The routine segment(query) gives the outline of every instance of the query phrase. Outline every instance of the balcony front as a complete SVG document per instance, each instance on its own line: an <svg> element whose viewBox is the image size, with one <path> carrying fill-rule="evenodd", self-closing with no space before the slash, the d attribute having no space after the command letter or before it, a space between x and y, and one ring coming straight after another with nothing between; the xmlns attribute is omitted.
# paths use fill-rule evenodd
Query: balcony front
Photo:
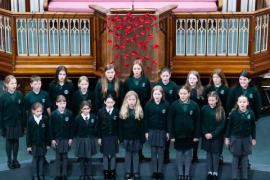
<svg viewBox="0 0 270 180"><path fill-rule="evenodd" d="M195 13L175 12L171 9L167 10L162 9L155 9L154 13L157 17L158 29L154 40L159 43L157 69L167 65L172 68L174 77L180 77L185 76L187 72L194 69L205 75L210 74L214 68L222 68L228 76L234 76L239 73L242 69L248 69L253 75L261 74L269 70L270 66L270 52L269 45L270 23L269 19L270 13L270 8L264 7L252 12L201 12ZM0 8L0 71L6 74L13 74L19 77L26 77L34 74L38 74L44 76L53 76L55 69L58 65L64 65L68 67L70 75L74 77L83 74L90 76L99 76L107 63L110 63L113 58L111 53L108 53L112 47L108 45L109 34L108 30L105 26L108 22L108 18L112 12L110 10L103 12L96 9L91 11L79 13L71 12L50 12L46 11L41 13L21 12L14 12ZM123 65L124 58L117 60ZM119 9L118 13L127 13ZM142 15L145 9L140 9Z"/></svg>

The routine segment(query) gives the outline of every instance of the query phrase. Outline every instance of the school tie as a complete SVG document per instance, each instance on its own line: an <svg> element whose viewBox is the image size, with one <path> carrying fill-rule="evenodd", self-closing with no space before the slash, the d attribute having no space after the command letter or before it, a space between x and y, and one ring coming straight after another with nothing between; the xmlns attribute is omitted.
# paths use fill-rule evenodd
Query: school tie
<svg viewBox="0 0 270 180"><path fill-rule="evenodd" d="M89 124L89 120L88 117L85 117L86 124L88 125Z"/></svg>

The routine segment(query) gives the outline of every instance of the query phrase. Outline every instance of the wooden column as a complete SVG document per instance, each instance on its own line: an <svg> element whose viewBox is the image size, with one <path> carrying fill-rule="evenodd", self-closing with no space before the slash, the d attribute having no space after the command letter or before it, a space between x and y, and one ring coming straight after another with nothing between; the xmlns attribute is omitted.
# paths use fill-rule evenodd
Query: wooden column
<svg viewBox="0 0 270 180"><path fill-rule="evenodd" d="M25 0L25 8L26 12L30 12L30 0Z"/></svg>
<svg viewBox="0 0 270 180"><path fill-rule="evenodd" d="M17 40L16 25L16 17L12 16L11 17L10 21L11 19L11 45L12 51L11 49L12 55L12 60L11 65L12 63L13 72L15 69L16 62L17 52Z"/></svg>
<svg viewBox="0 0 270 180"><path fill-rule="evenodd" d="M11 5L10 0L2 0L0 6L2 8L7 10L11 10Z"/></svg>
<svg viewBox="0 0 270 180"><path fill-rule="evenodd" d="M253 69L254 62L254 58L255 54L254 55L255 47L255 30L256 24L255 19L255 15L254 15L250 17L250 27L249 42L249 50L248 54L250 59L250 68Z"/></svg>

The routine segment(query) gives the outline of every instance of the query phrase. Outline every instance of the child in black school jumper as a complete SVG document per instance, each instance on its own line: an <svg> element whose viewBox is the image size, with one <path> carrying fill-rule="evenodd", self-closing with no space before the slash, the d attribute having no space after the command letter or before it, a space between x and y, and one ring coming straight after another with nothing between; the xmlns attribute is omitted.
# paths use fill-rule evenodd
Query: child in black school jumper
<svg viewBox="0 0 270 180"><path fill-rule="evenodd" d="M47 92L43 90L41 90L42 83L41 81L41 77L35 75L30 78L30 85L32 89L32 90L25 95L25 100L27 115L30 116L31 114L31 108L34 103L38 102L42 104L43 108L43 114L50 118L51 114L51 110L50 105L51 107L51 102L49 96Z"/></svg>
<svg viewBox="0 0 270 180"><path fill-rule="evenodd" d="M73 127L72 129L73 121L73 115L71 111L65 108L67 104L65 96L61 95L59 95L56 99L56 104L58 108L54 111L52 112L51 119L51 124L50 128L51 134L51 140L52 146L55 150L56 154L56 179L67 179L68 155L68 152L70 149L72 142L72 135Z"/></svg>
<svg viewBox="0 0 270 180"><path fill-rule="evenodd" d="M32 115L30 116L29 117L27 125L27 135L26 139L27 145L27 151L33 156L32 163L33 176L33 180L44 180L44 168L45 156L50 146L49 131L49 120L47 116L42 115L43 111L43 107L41 103L37 102L32 105Z"/></svg>
<svg viewBox="0 0 270 180"><path fill-rule="evenodd" d="M252 110L248 108L249 102L247 97L243 95L238 97L237 103L237 107L230 112L227 129L225 136L225 143L229 148L233 156L232 167L232 179L234 180L238 179L238 173L237 175L239 161L241 161L242 180L248 180L248 156L252 151L252 146L256 146L256 131L255 120L256 122L255 116Z"/></svg>
<svg viewBox="0 0 270 180"><path fill-rule="evenodd" d="M227 105L227 110L230 111L231 111L237 101L238 97L242 95L245 95L248 99L249 103L249 107L253 110L255 117L256 121L258 120L260 116L261 102L261 97L259 92L257 88L252 83L250 75L247 70L243 70L240 75L239 78L239 83L236 87L232 88L232 89L228 96Z"/></svg>
<svg viewBox="0 0 270 180"><path fill-rule="evenodd" d="M68 110L69 109L71 109L71 104L72 96L74 89L74 87L72 82L69 78L68 80L67 72L67 68L64 66L58 66L56 70L55 77L55 78L49 85L48 92L52 103L55 102L58 95L62 95L65 96ZM52 110L58 109L56 108L58 107L54 104L52 104Z"/></svg>
<svg viewBox="0 0 270 180"><path fill-rule="evenodd" d="M136 179L140 179L139 164L139 152L142 148L142 142L144 142L143 116L144 116L142 108L140 104L140 101L136 92L134 91L129 91L126 95L123 102L119 115L120 119L119 124L119 138L121 143L122 141L126 152L125 157L125 179L130 179L132 175Z"/></svg>
<svg viewBox="0 0 270 180"><path fill-rule="evenodd" d="M200 135L200 126L199 122L200 118L200 111L199 107L196 102L190 99L191 89L187 86L182 86L179 91L179 95L180 99L175 101L170 107L169 116L169 135L173 143L174 141L174 146L176 150L176 160L178 172L178 180L187 180L191 179L190 175L190 171L192 158L192 152L193 142L197 142Z"/></svg>
<svg viewBox="0 0 270 180"><path fill-rule="evenodd" d="M103 152L103 158L104 178L105 180L110 179L115 179L116 177L116 153L118 153L119 149L118 131L119 115L119 111L118 109L114 107L115 103L115 98L110 94L109 94L104 98L104 102L105 106L104 106L100 109L99 110L97 114L98 124L98 142L100 146L101 144L100 151L102 154Z"/></svg>
<svg viewBox="0 0 270 180"><path fill-rule="evenodd" d="M209 92L213 91L217 92L217 93L219 97L226 116L228 115L228 111L226 109L227 102L229 91L229 89L227 81L222 69L214 69L209 79L209 83L205 89L204 95L205 93L205 99L207 99L207 96ZM223 142L221 147L220 145L220 154L219 161L221 165L223 162L223 154L222 156L223 150ZM226 123L225 122L225 127L222 133L223 138L224 140L224 135L226 127Z"/></svg>
<svg viewBox="0 0 270 180"><path fill-rule="evenodd" d="M80 163L80 167L81 173L79 180L91 180L93 179L91 170L91 157L97 153L96 146L96 136L97 120L95 115L91 113L90 114L91 109L91 105L89 101L82 101L80 105L80 114L77 115L75 119L74 126L74 132L76 137L75 154L79 159Z"/></svg>
<svg viewBox="0 0 270 180"><path fill-rule="evenodd" d="M115 107L119 108L121 105L123 96L124 96L123 90L122 83L120 79L116 77L116 69L114 65L113 64L109 64L105 66L104 71L104 76L99 79L96 84L95 91L95 102L96 110L98 110L104 106L104 100L107 95L110 94L114 97L115 101Z"/></svg>
<svg viewBox="0 0 270 180"><path fill-rule="evenodd" d="M171 70L167 67L165 67L161 69L160 74L160 78L161 78L156 84L156 85L160 85L163 89L165 96L166 101L171 105L173 102L179 98L178 93L178 87L176 83L170 79L171 75ZM164 153L164 163L168 163L170 162L169 151L170 144L170 140L169 139L166 143Z"/></svg>
<svg viewBox="0 0 270 180"><path fill-rule="evenodd" d="M188 74L186 82L186 84L184 84L190 88L191 88L190 97L191 100L195 101L198 105L200 110L205 103L204 95L204 89L201 83L200 76L198 72L196 71L190 71ZM192 162L194 163L199 162L198 155L198 147L199 141L195 141L197 142L193 142L193 155Z"/></svg>
<svg viewBox="0 0 270 180"><path fill-rule="evenodd" d="M208 99L208 104L202 107L201 112L201 127L203 136L202 141L202 149L204 149L207 153L207 160L208 174L207 179L210 180L217 180L218 178L219 158L220 150L224 141L223 140L222 132L223 132L225 125L225 113L221 104L221 102L218 95L216 91L212 91L208 93L207 101Z"/></svg>
<svg viewBox="0 0 270 180"><path fill-rule="evenodd" d="M10 169L20 168L20 164L17 159L19 146L19 139L23 134L23 130L26 126L26 118L24 98L20 92L16 90L17 86L17 82L16 78L12 75L5 76L4 85L5 89L4 93L0 96L0 127L2 135L6 140L6 151L8 160L7 164ZM13 154L13 159L12 157Z"/></svg>
<svg viewBox="0 0 270 180"><path fill-rule="evenodd" d="M124 87L125 93L126 93L131 90L136 92L138 95L142 108L144 108L146 103L147 103L150 98L151 94L151 91L150 82L148 78L144 73L142 61L140 60L135 60L133 63L133 64L132 68L130 72L130 76L126 79L124 83ZM140 160L145 160L145 158L142 152L142 150L139 151L139 156Z"/></svg>
<svg viewBox="0 0 270 180"><path fill-rule="evenodd" d="M94 92L89 89L89 79L85 76L80 76L78 80L78 90L73 93L72 100L72 110L74 115L80 114L81 113L79 107L82 101L89 101L91 104L91 113L95 113L96 112L94 104Z"/></svg>
<svg viewBox="0 0 270 180"><path fill-rule="evenodd" d="M163 170L164 151L166 142L169 138L169 135L167 130L168 124L167 126L168 121L167 120L169 108L169 104L165 99L163 90L161 86L157 85L153 87L152 91L152 95L150 100L146 105L144 112L145 130L146 131L145 136L149 143L151 147L151 156L152 178L155 179L164 179Z"/></svg>

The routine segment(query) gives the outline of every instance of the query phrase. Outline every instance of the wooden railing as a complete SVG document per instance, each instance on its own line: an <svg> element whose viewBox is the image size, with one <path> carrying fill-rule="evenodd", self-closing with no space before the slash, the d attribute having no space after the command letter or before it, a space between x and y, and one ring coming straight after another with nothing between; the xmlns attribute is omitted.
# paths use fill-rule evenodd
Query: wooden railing
<svg viewBox="0 0 270 180"><path fill-rule="evenodd" d="M160 19L160 26L159 37L160 47L159 65L171 65L174 76L186 76L187 72L193 69L197 70L202 74L209 74L215 68L219 67L224 69L225 73L232 76L237 74L243 69L247 69L254 74L262 73L266 71L270 68L270 43L269 39L270 31L270 8L254 12L244 13L192 13L170 14L166 18ZM25 76L35 73L35 74L50 75L54 73L55 67L61 64L66 65L69 69L69 73L76 76L80 74L97 75L99 70L108 62L107 55L107 32L104 27L106 23L106 15L98 17L98 13L90 14L60 13L13 13L7 10L0 9L0 71Z"/></svg>
<svg viewBox="0 0 270 180"><path fill-rule="evenodd" d="M195 13L177 14L172 18L172 25L173 29L172 36L172 51L171 64L174 69L173 73L178 74L185 73L192 69L196 69L207 74L213 67L221 67L230 74L238 73L240 69L247 69L254 73L260 72L264 69L270 68L270 60L266 58L270 57L269 39L270 29L270 8L257 11L253 13L209 13L199 14ZM257 61L258 58L264 62L264 67L260 67Z"/></svg>
<svg viewBox="0 0 270 180"><path fill-rule="evenodd" d="M21 74L27 74L35 71L39 68L39 71L34 73L49 74L55 71L55 67L60 64L65 64L75 67L70 71L75 73L80 71L85 70L85 74L91 74L95 72L95 66L96 62L95 58L94 27L94 16L90 14L52 13L46 13L42 14L36 13L14 13L1 9L0 12L0 55L6 56L6 65L12 66L14 73ZM2 66L0 67L4 71L10 71L3 66Z"/></svg>

